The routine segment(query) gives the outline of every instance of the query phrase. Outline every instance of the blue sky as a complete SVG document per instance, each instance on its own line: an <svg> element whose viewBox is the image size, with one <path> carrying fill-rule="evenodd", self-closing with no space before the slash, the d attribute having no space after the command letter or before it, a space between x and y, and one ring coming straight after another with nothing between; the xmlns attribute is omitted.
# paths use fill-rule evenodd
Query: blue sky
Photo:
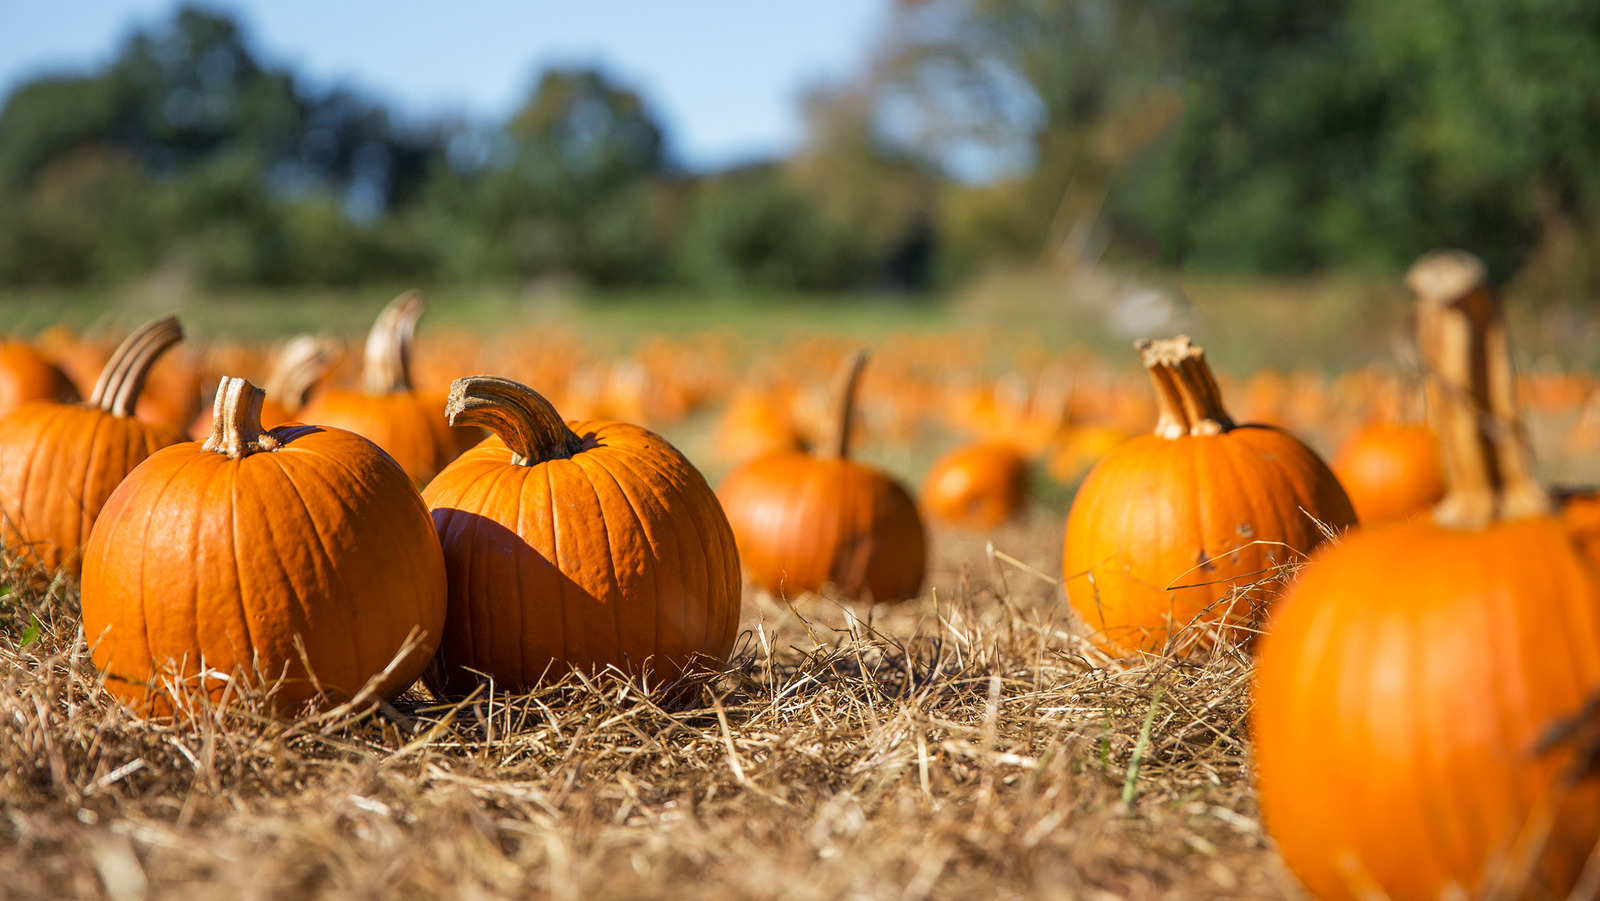
<svg viewBox="0 0 1600 901"><path fill-rule="evenodd" d="M449 112L484 118L504 118L525 96L537 72L552 64L597 63L643 94L666 123L675 156L693 168L708 168L781 153L793 147L803 134L798 101L805 88L820 81L842 81L860 70L887 20L890 0L458 0L447 4L432 0L226 0L199 4L235 15L246 27L257 52L270 62L288 65L316 86L349 85L412 116ZM84 71L112 58L123 39L135 28L167 19L179 4L166 0L8 0L0 3L0 95L39 73Z"/></svg>

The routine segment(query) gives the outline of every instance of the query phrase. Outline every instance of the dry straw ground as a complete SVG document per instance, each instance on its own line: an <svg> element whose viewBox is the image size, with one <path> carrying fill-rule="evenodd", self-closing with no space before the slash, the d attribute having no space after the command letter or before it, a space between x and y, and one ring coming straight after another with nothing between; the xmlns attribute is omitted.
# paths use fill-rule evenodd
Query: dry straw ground
<svg viewBox="0 0 1600 901"><path fill-rule="evenodd" d="M920 599L871 613L813 597L794 605L747 597L745 633L734 663L686 708L664 709L620 677L573 680L529 697L488 696L454 709L408 694L391 712L272 723L244 705L183 725L137 722L100 693L76 624L71 591L15 592L0 605L0 804L0 897L99 898L724 898L1296 898L1298 892L1260 831L1246 769L1247 660L1225 654L1204 662L1110 666L1076 637L1060 588L985 550L982 539L938 534L933 590ZM1049 574L1059 565L1060 516L1043 513L994 536L1001 553Z"/></svg>

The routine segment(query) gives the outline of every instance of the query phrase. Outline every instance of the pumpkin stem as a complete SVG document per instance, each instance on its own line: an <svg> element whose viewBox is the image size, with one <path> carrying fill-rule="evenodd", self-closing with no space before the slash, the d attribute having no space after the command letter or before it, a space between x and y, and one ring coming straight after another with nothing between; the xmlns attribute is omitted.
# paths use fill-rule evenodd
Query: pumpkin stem
<svg viewBox="0 0 1600 901"><path fill-rule="evenodd" d="M489 429L499 436L513 452L512 464L530 466L559 459L567 459L582 451L584 442L566 423L550 402L531 388L509 379L492 376L472 376L457 379L452 383L445 409L446 416L452 426L473 425Z"/></svg>
<svg viewBox="0 0 1600 901"><path fill-rule="evenodd" d="M416 325L427 307L419 291L409 291L394 299L379 314L368 336L364 351L363 386L367 394L377 396L394 393L407 393L411 391L410 362Z"/></svg>
<svg viewBox="0 0 1600 901"><path fill-rule="evenodd" d="M1534 477L1529 438L1516 410L1514 374L1506 325L1500 304L1488 286L1484 267L1476 257L1461 251L1440 251L1422 257L1410 270L1405 281L1417 299L1418 344L1428 376L1428 398L1434 430L1438 434L1447 493L1434 510L1435 521L1443 526L1467 529L1483 528L1495 521L1545 515L1550 512L1550 498Z"/></svg>
<svg viewBox="0 0 1600 901"><path fill-rule="evenodd" d="M1199 436L1220 434L1234 428L1235 424L1226 411L1216 379L1204 358L1204 350L1193 344L1187 335L1161 340L1142 339L1135 346L1152 378L1158 400L1158 420L1154 431L1160 438L1175 439L1190 435Z"/></svg>
<svg viewBox="0 0 1600 901"><path fill-rule="evenodd" d="M842 374L837 396L839 404L834 439L828 446L830 458L845 459L849 458L851 433L859 385L868 357L866 349L860 349L851 355Z"/></svg>
<svg viewBox="0 0 1600 901"><path fill-rule="evenodd" d="M279 351L273 368L263 385L266 394L289 410L296 410L303 406L313 385L332 368L338 357L339 344L335 339L324 336L302 334L292 339Z"/></svg>
<svg viewBox="0 0 1600 901"><path fill-rule="evenodd" d="M203 451L220 453L237 460L255 453L276 450L281 444L271 432L263 429L261 421L261 409L266 393L242 378L224 376L220 382L213 408L212 432L202 446Z"/></svg>
<svg viewBox="0 0 1600 901"><path fill-rule="evenodd" d="M184 338L183 329L175 315L169 315L145 325L130 334L115 350L103 369L87 404L92 407L123 418L132 416L139 396L151 369L160 356Z"/></svg>

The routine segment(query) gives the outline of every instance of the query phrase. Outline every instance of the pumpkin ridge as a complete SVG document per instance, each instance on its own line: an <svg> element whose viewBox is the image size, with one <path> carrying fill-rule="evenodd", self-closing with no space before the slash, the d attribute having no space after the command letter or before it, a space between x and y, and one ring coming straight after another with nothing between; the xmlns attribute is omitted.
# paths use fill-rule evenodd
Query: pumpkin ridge
<svg viewBox="0 0 1600 901"><path fill-rule="evenodd" d="M550 527L552 564L558 575L556 581L558 600L556 607L556 617L561 625L561 659L568 660L573 659L570 646L570 631L567 613L568 609L567 586L568 579L560 568L561 552L559 533L560 527L556 500L557 496L553 477L549 466L541 467L545 476L548 505L546 519ZM523 678L527 680L528 674L524 669Z"/></svg>
<svg viewBox="0 0 1600 901"><path fill-rule="evenodd" d="M588 468L582 465L580 456L576 456L571 460L582 475L581 481L589 488L594 498L606 546L606 558L611 564L605 569L605 573L615 592L616 603L612 604L613 624L616 645L620 657L624 654L626 644L624 640L621 619L624 612L621 608L623 602L627 595L623 590L620 574L622 570L616 554L616 549L609 518L604 515L606 506ZM631 609L626 612L632 616Z"/></svg>
<svg viewBox="0 0 1600 901"><path fill-rule="evenodd" d="M280 481L287 485L287 490L265 491L267 478L250 481L258 496L264 494L271 499L271 506L284 506L284 496L293 497L300 510L304 526L300 531L308 531L315 537L317 550L324 559L328 559L328 546L319 524L307 504L284 459L276 456L270 458L272 465L273 482ZM261 521L268 534L266 544L272 549L272 557L277 569L293 585L291 562L285 559L275 526L281 517L261 516ZM300 620L308 631L313 627L314 621L306 599L297 595L295 599ZM320 565L314 568L319 582L322 576ZM268 504L261 504L257 509L269 509Z"/></svg>
<svg viewBox="0 0 1600 901"><path fill-rule="evenodd" d="M438 520L434 520L436 532L440 535L442 547L452 547L458 543L447 540L453 531L458 534L471 528L474 539L482 515L464 506L466 498L477 496L471 490L497 472L497 462L472 460L470 464L482 470L474 474L466 489L456 488L455 480L434 480L430 485L428 505L432 514L444 513L446 520L442 529ZM465 602L455 605L464 621L462 630L471 638L460 647L451 646L449 654L460 654L466 659L449 662L451 666L481 669L475 650L486 637L474 631L479 619L475 614L476 593L472 591L473 558L466 554L458 572L447 565L448 585L459 585ZM444 497L432 493L433 485L439 485L441 493L452 490ZM498 451L492 444L485 449ZM492 434L486 442L497 440Z"/></svg>
<svg viewBox="0 0 1600 901"><path fill-rule="evenodd" d="M611 466L612 456L591 456L587 458L609 478L637 526L641 536L650 534L638 507ZM647 559L642 573L648 576L650 603L644 607L651 612L652 647L661 647L660 621L661 593L656 562ZM632 476L635 471L618 461Z"/></svg>
<svg viewBox="0 0 1600 901"><path fill-rule="evenodd" d="M320 554L315 573L318 583L326 578L326 568L337 556L328 543L321 520L305 501L305 494L289 469L292 458L275 456L269 458L274 465L274 469L290 486L289 494L294 497L305 517L305 521L316 540L316 547ZM301 618L307 631L316 627L317 623L311 613L306 597L297 597ZM369 658L362 653L361 640L356 628L348 628L353 659L364 660ZM276 541L270 541L280 565L284 560ZM331 480L321 479L319 488L335 488ZM263 517L270 532L273 517ZM287 449L292 445L289 441L280 445L280 449ZM307 472L314 479L317 474L313 471ZM289 573L288 567L284 567L285 575ZM319 453L319 457L331 457ZM352 691L360 690L358 685Z"/></svg>
<svg viewBox="0 0 1600 901"><path fill-rule="evenodd" d="M670 535L677 563L677 582L685 584L686 593L694 593L695 589L690 583L689 575L690 569L685 562L685 543L674 528L662 530L662 535ZM645 518L640 512L643 508L620 478L615 480L640 526L643 534L650 536L652 541L656 540L657 531L645 528ZM639 469L634 466L628 455L618 454L613 461L627 473L629 482L636 486L647 484ZM657 612L654 621L655 647L661 647L660 595L659 582L653 579L652 584L656 601L651 608ZM701 583L709 596L711 583L709 572L705 572L706 579ZM665 498L657 498L662 513L671 509ZM658 554L656 559L660 563L668 562L665 554ZM650 518L657 522L666 522L666 516ZM644 667L645 661L640 661L639 665ZM704 538L697 534L696 539ZM677 641L683 643L681 636Z"/></svg>

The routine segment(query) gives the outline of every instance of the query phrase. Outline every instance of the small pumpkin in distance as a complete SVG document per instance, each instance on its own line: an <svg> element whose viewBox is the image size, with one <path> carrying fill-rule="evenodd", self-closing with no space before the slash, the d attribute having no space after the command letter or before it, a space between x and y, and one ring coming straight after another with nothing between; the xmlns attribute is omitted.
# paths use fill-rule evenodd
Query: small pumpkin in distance
<svg viewBox="0 0 1600 901"><path fill-rule="evenodd" d="M736 637L740 603L739 563L732 532L713 492L695 467L659 435L632 424L607 421L565 421L540 394L509 379L477 375L454 381L445 410L450 423L485 427L494 434L447 466L424 490L449 573L449 611L430 685L447 696L467 694L486 673L500 690L522 692L571 671L615 667L660 686L692 669L726 663Z"/></svg>
<svg viewBox="0 0 1600 901"><path fill-rule="evenodd" d="M427 483L443 466L482 437L472 429L452 429L442 416L443 397L413 389L410 366L416 324L427 307L421 295L413 291L397 297L378 315L364 348L362 390L331 387L316 395L296 414L301 421L345 429L367 437L396 459L419 487Z"/></svg>
<svg viewBox="0 0 1600 901"><path fill-rule="evenodd" d="M991 530L1008 521L1022 509L1027 497L1027 461L1015 445L1004 441L984 441L956 448L936 460L924 480L920 494L923 507L935 518L956 527L974 530Z"/></svg>
<svg viewBox="0 0 1600 901"><path fill-rule="evenodd" d="M1368 525L1411 517L1427 510L1444 496L1444 485L1437 438L1427 424L1375 422L1358 429L1343 442L1330 465L1346 491L1361 522Z"/></svg>
<svg viewBox="0 0 1600 901"><path fill-rule="evenodd" d="M94 520L118 483L144 459L161 448L186 440L182 431L168 424L140 420L133 414L146 377L156 360L184 337L178 318L168 315L133 332L112 355L88 400L82 403L30 402L0 419L0 548L25 564L39 566L51 574L64 568L74 576L80 572L79 550L87 542Z"/></svg>
<svg viewBox="0 0 1600 901"><path fill-rule="evenodd" d="M1105 455L1084 480L1069 510L1064 547L1065 586L1071 605L1088 626L1092 641L1109 653L1184 653L1249 639L1265 606L1284 589L1274 570L1325 541L1324 526L1339 530L1356 523L1355 513L1334 475L1314 452L1289 433L1272 426L1233 423L1202 350L1183 335L1170 340L1138 342L1137 348L1155 386L1159 412L1155 432L1129 439Z"/></svg>
<svg viewBox="0 0 1600 901"><path fill-rule="evenodd" d="M926 536L919 512L909 492L888 473L850 459L850 436L857 390L867 358L863 351L851 356L841 382L834 436L825 455L815 456L799 451L775 451L748 462L727 476L719 492L751 582L773 594L792 597L806 591L817 592L830 584L846 597L884 603L916 596L922 586L926 563Z"/></svg>
<svg viewBox="0 0 1600 901"><path fill-rule="evenodd" d="M370 441L344 430L298 425L264 430L259 419L263 392L242 379L224 378L215 402L213 433L204 444L189 441L165 449L141 463L109 498L85 550L82 589L83 629L108 690L144 714L165 716L202 695L222 702L233 679L244 679L253 693L281 680L271 701L279 712L290 712L322 693L346 700L370 685L374 698L392 698L418 678L439 641L445 618L444 563L426 509L403 471Z"/></svg>
<svg viewBox="0 0 1600 901"><path fill-rule="evenodd" d="M70 403L79 400L77 389L63 371L32 346L20 340L0 338L0 417L8 414L26 402L34 400L51 400L62 403Z"/></svg>
<svg viewBox="0 0 1600 901"><path fill-rule="evenodd" d="M1430 410L1440 442L1447 491L1430 515L1359 530L1315 558L1274 612L1256 666L1252 723L1256 783L1265 824L1290 869L1321 899L1568 898L1600 838L1600 778L1589 748L1562 731L1575 724L1592 736L1600 679L1600 586L1596 572L1533 476L1527 436L1515 408L1509 349L1502 315L1475 257L1443 251L1419 260L1406 280L1417 297L1419 342L1429 369Z"/></svg>

